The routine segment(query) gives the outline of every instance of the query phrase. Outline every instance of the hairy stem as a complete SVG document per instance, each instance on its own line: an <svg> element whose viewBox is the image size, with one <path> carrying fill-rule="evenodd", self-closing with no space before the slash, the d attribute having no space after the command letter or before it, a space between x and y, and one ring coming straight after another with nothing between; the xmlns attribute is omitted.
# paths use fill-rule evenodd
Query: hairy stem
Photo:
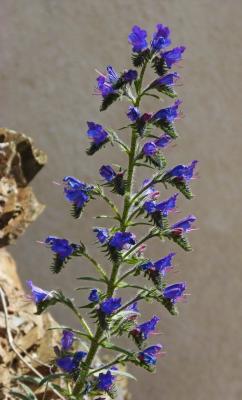
<svg viewBox="0 0 242 400"><path fill-rule="evenodd" d="M120 230L125 232L128 225L127 223L130 207L130 203L132 196L132 192L133 178L135 169L135 165L136 149L138 136L134 129L132 131L127 174L127 187L125 196L124 200L124 204L122 216L120 219ZM103 335L104 331L99 325L93 338L85 363L77 380L75 386L73 390L73 395L79 396L77 397L81 399L81 393L85 384L85 381L89 373L90 367L92 363L97 351L99 347L99 342ZM114 263L109 281L107 287L106 296L111 297L114 293L117 286L116 281L121 263ZM141 91L143 78L146 66L146 63L142 68L139 79L137 87L137 98L132 100L134 106L138 107L142 96ZM116 207L112 202L110 205L110 201L102 192L101 196L111 207L116 215L120 217L120 215ZM127 256L129 252L126 252L125 256ZM136 244L133 248L137 248ZM141 243L139 241L138 245Z"/></svg>

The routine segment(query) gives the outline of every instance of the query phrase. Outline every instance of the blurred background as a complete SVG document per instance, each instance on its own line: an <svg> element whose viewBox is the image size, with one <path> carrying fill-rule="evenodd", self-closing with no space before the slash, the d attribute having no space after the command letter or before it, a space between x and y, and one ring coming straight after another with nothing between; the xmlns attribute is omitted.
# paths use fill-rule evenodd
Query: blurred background
<svg viewBox="0 0 242 400"><path fill-rule="evenodd" d="M197 215L199 230L189 234L195 251L187 254L177 248L176 266L177 274L170 275L171 281L186 280L191 294L186 304L180 304L180 316L172 317L157 305L146 307L146 318L156 313L161 316L159 341L163 343L168 354L160 360L156 375L150 375L141 369L137 370L138 382L129 384L134 399L195 400L242 400L242 378L241 322L242 314L241 285L242 276L241 263L241 196L242 192L241 169L241 149L242 141L240 131L241 114L242 6L241 0L148 0L1 0L0 15L0 109L1 125L27 134L33 138L36 146L47 152L50 161L32 183L38 198L47 209L10 250L16 259L23 282L28 278L45 289L60 287L68 294L78 285L74 278L92 268L83 261L72 263L56 278L49 270L51 252L35 243L50 234L66 237L76 242L80 238L93 243L91 216L104 210L102 202L93 202L87 209L83 219L75 221L70 217L68 204L64 201L61 189L51 181L60 181L64 175L74 175L88 182L98 179L98 170L101 162L122 162L123 156L109 147L91 158L84 155L88 142L85 136L87 119L116 129L125 121L126 104L115 104L105 113L99 113L100 98L93 95L97 69L103 71L108 63L120 70L130 66L130 47L126 40L133 24L137 24L152 33L157 23L164 23L172 29L173 45L185 44L187 48L183 61L178 71L182 76L182 86L177 88L183 101L184 118L176 124L181 136L168 154L170 165L189 162L193 159L199 159L199 180L193 182L193 191L197 196L190 202L182 198L179 202L180 217L193 213ZM158 258L173 246L154 242L149 247L148 255ZM75 323L66 310L57 308L53 312L60 323ZM85 302L86 293L74 295L79 303ZM143 170L137 178L137 184L146 176ZM159 109L150 102L148 111Z"/></svg>

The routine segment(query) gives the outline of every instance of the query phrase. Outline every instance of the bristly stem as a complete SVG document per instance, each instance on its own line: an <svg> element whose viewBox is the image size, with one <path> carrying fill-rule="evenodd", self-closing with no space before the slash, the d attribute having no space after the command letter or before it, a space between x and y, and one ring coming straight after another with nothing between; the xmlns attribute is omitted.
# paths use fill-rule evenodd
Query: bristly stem
<svg viewBox="0 0 242 400"><path fill-rule="evenodd" d="M125 232L127 228L127 221L130 208L130 204L132 196L132 190L133 178L135 170L135 166L136 148L137 143L138 135L134 129L132 129L131 143L130 146L128 166L127 179L127 185L122 216L120 220L120 230ZM95 336L94 336L86 359L85 364L78 378L77 378L75 386L73 390L73 395L80 396L90 369L92 363L97 351L99 347L99 342L103 335L104 331L102 327L98 326ZM113 266L110 277L107 287L106 296L111 297L115 291L117 286L116 281L121 263L120 262L112 264ZM143 78L147 63L145 63L141 70L139 79L137 87L137 95L136 99L133 99L133 105L138 107L142 96L141 91ZM109 205L110 205L118 216L120 215L117 209L113 207L113 204L110 204L109 200L106 196L102 194L102 198L106 201L108 200ZM145 241L145 237L137 245L133 246L135 250L139 245ZM125 257L126 256L133 251L129 251L131 252L126 252ZM146 238L150 238L150 234Z"/></svg>

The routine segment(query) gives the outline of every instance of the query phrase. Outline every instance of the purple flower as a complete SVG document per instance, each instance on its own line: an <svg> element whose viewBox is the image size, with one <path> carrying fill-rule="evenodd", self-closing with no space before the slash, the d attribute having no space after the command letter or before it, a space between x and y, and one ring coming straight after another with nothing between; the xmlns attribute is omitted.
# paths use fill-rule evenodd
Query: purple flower
<svg viewBox="0 0 242 400"><path fill-rule="evenodd" d="M67 373L71 373L76 370L79 366L79 364L82 360L87 354L87 353L82 351L78 351L72 356L68 355L58 359L56 361L57 366L65 372Z"/></svg>
<svg viewBox="0 0 242 400"><path fill-rule="evenodd" d="M157 262L148 261L144 263L139 266L140 269L145 272L149 272L150 277L152 278L157 276L157 274L161 274L164 277L166 275L167 271L171 269L172 267L172 259L175 255L175 253L169 253L167 256L161 259L156 261Z"/></svg>
<svg viewBox="0 0 242 400"><path fill-rule="evenodd" d="M115 71L111 65L110 64L107 68L107 75L99 75L97 79L97 88L99 93L104 97L114 92L113 85L118 81L119 77L119 76L116 71Z"/></svg>
<svg viewBox="0 0 242 400"><path fill-rule="evenodd" d="M174 231L181 231L181 233L185 232L185 233L190 231L192 229L191 227L192 223L196 221L196 217L192 215L190 215L185 218L172 225L171 229Z"/></svg>
<svg viewBox="0 0 242 400"><path fill-rule="evenodd" d="M68 373L72 372L75 368L74 364L73 363L73 357L71 356L64 356L64 357L57 359L56 362L57 366L64 371Z"/></svg>
<svg viewBox="0 0 242 400"><path fill-rule="evenodd" d="M185 46L180 46L168 51L162 53L162 57L165 61L168 68L171 68L173 65L174 64L178 62L182 59L182 55L185 50Z"/></svg>
<svg viewBox="0 0 242 400"><path fill-rule="evenodd" d="M96 236L98 240L101 244L105 243L109 237L109 232L107 228L106 228L97 227L92 230L96 233Z"/></svg>
<svg viewBox="0 0 242 400"><path fill-rule="evenodd" d="M93 122L87 122L88 128L87 135L92 141L95 145L99 145L107 140L108 136L108 134L101 125L97 124Z"/></svg>
<svg viewBox="0 0 242 400"><path fill-rule="evenodd" d="M158 203L157 203L154 201L149 201L145 202L143 207L148 214L153 214L151 213L159 212L165 217L167 217L169 212L171 212L176 206L176 202L178 194L179 193L176 193L166 200L162 202Z"/></svg>
<svg viewBox="0 0 242 400"><path fill-rule="evenodd" d="M30 280L29 280L26 282L31 291L31 293L33 301L37 304L45 300L46 300L51 297L51 292L46 291L34 285L32 281Z"/></svg>
<svg viewBox="0 0 242 400"><path fill-rule="evenodd" d="M144 263L140 265L139 264L139 269L142 269L140 270L147 272L145 271L149 271L154 270L154 264L150 261L148 261Z"/></svg>
<svg viewBox="0 0 242 400"><path fill-rule="evenodd" d="M153 88L162 89L163 86L174 86L176 82L180 77L180 76L177 72L173 72L173 73L168 74L160 78L159 78L152 82L149 88Z"/></svg>
<svg viewBox="0 0 242 400"><path fill-rule="evenodd" d="M99 301L99 293L98 289L95 288L91 290L89 295L88 300L95 303Z"/></svg>
<svg viewBox="0 0 242 400"><path fill-rule="evenodd" d="M74 251L74 246L70 245L68 240L53 236L48 236L45 240L45 244L49 245L52 251L58 255L61 260L63 260L71 255Z"/></svg>
<svg viewBox="0 0 242 400"><path fill-rule="evenodd" d="M172 260L176 253L172 252L173 253L170 253L165 257L159 260L158 260L154 263L154 267L156 271L163 275L163 278L166 274L166 272L172 268Z"/></svg>
<svg viewBox="0 0 242 400"><path fill-rule="evenodd" d="M146 49L148 44L146 40L147 36L147 32L139 27L140 26L134 25L136 26L133 26L132 30L128 37L129 44L130 43L131 43L133 47L132 48L133 52L139 53L140 52L145 49Z"/></svg>
<svg viewBox="0 0 242 400"><path fill-rule="evenodd" d="M177 283L167 286L163 291L163 296L167 299L168 299L173 303L175 304L177 302L182 298L186 289L186 283L184 282L179 282L181 283Z"/></svg>
<svg viewBox="0 0 242 400"><path fill-rule="evenodd" d="M138 307L138 303L137 301L133 303L126 308L126 310L133 311L137 313L139 313Z"/></svg>
<svg viewBox="0 0 242 400"><path fill-rule="evenodd" d="M168 123L172 123L174 120L178 118L179 114L178 108L181 103L180 99L179 101L178 99L172 106L162 109L157 112L152 116L152 120L155 121L163 121L163 120Z"/></svg>
<svg viewBox="0 0 242 400"><path fill-rule="evenodd" d="M160 344L158 344L149 347L138 353L138 357L140 360L142 362L148 365L156 365L157 360L156 356L157 357L163 348L164 347Z"/></svg>
<svg viewBox="0 0 242 400"><path fill-rule="evenodd" d="M135 236L133 233L129 232L116 232L109 242L109 245L119 251L130 248L130 246L135 244Z"/></svg>
<svg viewBox="0 0 242 400"><path fill-rule="evenodd" d="M142 151L145 156L153 156L157 153L158 149L155 143L153 142L148 142L144 144Z"/></svg>
<svg viewBox="0 0 242 400"><path fill-rule="evenodd" d="M129 83L130 84L135 80L137 79L137 75L138 75L136 70L128 69L130 70L124 71L124 72L122 76L123 79L125 83Z"/></svg>
<svg viewBox="0 0 242 400"><path fill-rule="evenodd" d="M116 377L112 375L110 370L109 370L105 373L100 373L98 377L97 387L100 391L101 390L108 392L111 388L113 384L114 380L115 382Z"/></svg>
<svg viewBox="0 0 242 400"><path fill-rule="evenodd" d="M160 195L159 191L156 190L154 186L155 185L153 185L149 186L144 192L144 196L145 194L147 198L152 200L156 200L159 196ZM143 187L150 183L152 181L149 179L145 179L143 182Z"/></svg>
<svg viewBox="0 0 242 400"><path fill-rule="evenodd" d="M78 209L82 209L85 204L86 203L90 200L90 196L89 194L93 187L85 183L80 181L76 178L71 176L67 176L63 178L63 183L64 181L65 185L64 191L65 197L69 202L74 203L77 207Z"/></svg>
<svg viewBox="0 0 242 400"><path fill-rule="evenodd" d="M153 38L151 42L151 46L153 50L158 51L159 51L164 48L169 46L171 43L171 41L169 37L170 33L170 29L162 24L157 24L156 29L158 30L153 34Z"/></svg>
<svg viewBox="0 0 242 400"><path fill-rule="evenodd" d="M143 206L145 211L149 214L151 214L155 212L156 212L156 202L154 201L146 201Z"/></svg>
<svg viewBox="0 0 242 400"><path fill-rule="evenodd" d="M130 333L133 337L140 337L142 341L148 339L149 335L156 329L156 326L159 320L161 319L154 315L152 319L146 322L136 326Z"/></svg>
<svg viewBox="0 0 242 400"><path fill-rule="evenodd" d="M119 308L121 307L121 298L116 298L110 297L102 302L100 306L101 311L106 315L110 315Z"/></svg>
<svg viewBox="0 0 242 400"><path fill-rule="evenodd" d="M170 136L165 134L160 137L160 138L155 141L155 145L160 148L164 148L167 147L167 146L172 140Z"/></svg>
<svg viewBox="0 0 242 400"><path fill-rule="evenodd" d="M178 194L179 193L176 193L166 200L157 204L156 205L156 211L160 211L161 212L163 216L167 217L169 212L173 211L176 206L176 202Z"/></svg>
<svg viewBox="0 0 242 400"><path fill-rule="evenodd" d="M140 116L140 111L137 107L129 106L129 112L127 114L128 118L133 122L135 122Z"/></svg>
<svg viewBox="0 0 242 400"><path fill-rule="evenodd" d="M103 165L99 170L100 175L108 182L111 182L116 176L117 175L113 169L110 165Z"/></svg>
<svg viewBox="0 0 242 400"><path fill-rule="evenodd" d="M192 179L194 174L194 170L198 162L197 160L193 160L190 165L178 165L169 171L167 173L168 177L173 177L178 178L183 180L188 181Z"/></svg>
<svg viewBox="0 0 242 400"><path fill-rule="evenodd" d="M72 331L67 330L63 330L63 334L61 340L61 342L62 350L69 351L73 343L74 339L74 335Z"/></svg>

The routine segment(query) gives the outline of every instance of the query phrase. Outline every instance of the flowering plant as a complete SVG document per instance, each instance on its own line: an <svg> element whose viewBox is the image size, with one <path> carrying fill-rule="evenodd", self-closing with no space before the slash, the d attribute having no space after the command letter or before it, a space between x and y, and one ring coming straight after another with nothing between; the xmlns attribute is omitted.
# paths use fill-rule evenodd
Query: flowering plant
<svg viewBox="0 0 242 400"><path fill-rule="evenodd" d="M157 256L152 260L145 256L146 243L155 237L163 241L167 239L176 244L186 251L192 250L187 236L196 219L192 214L174 223L169 222L169 214L175 211L180 192L188 199L193 198L189 182L195 177L196 159L187 165L178 165L167 169L166 149L178 136L174 123L179 117L181 100L177 100L171 105L153 112L144 112L141 108L142 98L150 96L159 100L163 95L176 99L175 84L180 77L177 72L172 72L171 68L181 60L185 47L181 46L166 50L171 44L169 28L159 23L149 44L146 31L137 26L133 27L128 39L132 46L132 59L134 68L118 73L109 65L106 74L100 74L97 79L97 92L102 96L101 112L119 100L127 100L129 104L127 112L129 123L117 131L105 128L96 122L87 122L87 135L91 142L86 152L90 156L107 146L116 145L127 155L128 161L127 166L105 165L100 166L101 184L89 184L71 176L64 177L63 182L65 199L71 203L73 218L80 218L87 204L95 198L99 198L106 202L112 212L111 216L98 216L112 221L109 227L94 226L93 230L97 243L112 264L110 276L100 263L93 258L83 242L74 244L63 238L48 236L44 242L55 255L51 268L54 273L59 273L73 257L82 257L87 259L96 271L95 275L79 277L79 279L93 284L87 299L87 304L78 306L59 290L46 291L27 281L39 314L56 303L62 303L72 310L79 320L80 330L64 327L60 344L55 347L54 371L44 381L52 380L56 377L63 377L64 386L55 384L55 388L68 399L93 398L97 399L115 398L119 375L123 374L121 366L129 362L150 371L154 371L158 357L163 351L163 344L148 345L147 341L155 330L160 318L154 314L148 321L142 321L140 311L142 301L159 303L173 315L177 315L177 303L185 297L186 282L167 284L167 277L173 266L174 252ZM136 169L145 167L151 170L152 176L146 179L139 188L134 187L134 175ZM99 349L105 349L118 355L105 364L96 358ZM116 343L113 339L126 334L133 342L130 349L124 348ZM160 194L158 189L162 184L165 189L176 187L177 193L158 201ZM106 188L124 199L121 211L106 193ZM144 85L145 71L149 65L157 76L150 84ZM148 230L144 236L138 239L132 231L139 225L145 226ZM135 291L134 296L125 302L119 293L126 288ZM91 328L81 312L86 309L93 321ZM121 136L127 130L131 130L129 144ZM87 341L87 349L81 347L81 339ZM142 275L143 283L139 283L137 278L128 279Z"/></svg>

